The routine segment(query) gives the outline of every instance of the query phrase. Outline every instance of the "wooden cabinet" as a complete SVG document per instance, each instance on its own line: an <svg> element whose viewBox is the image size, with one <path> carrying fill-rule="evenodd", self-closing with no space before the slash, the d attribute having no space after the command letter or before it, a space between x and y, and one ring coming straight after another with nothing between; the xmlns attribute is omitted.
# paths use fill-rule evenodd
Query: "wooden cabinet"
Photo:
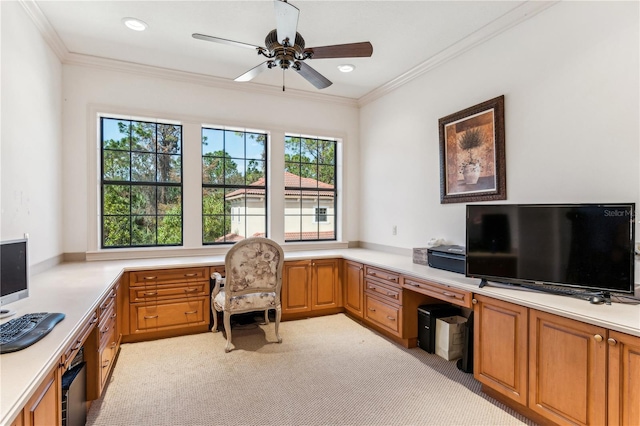
<svg viewBox="0 0 640 426"><path fill-rule="evenodd" d="M581 322L530 309L529 376L529 408L558 424L568 424L593 425L606 423L606 375L607 357L606 329Z"/></svg>
<svg viewBox="0 0 640 426"><path fill-rule="evenodd" d="M472 304L472 292L466 291L445 285L432 282L420 279L405 277L403 286L408 289L434 298L441 301L468 308L471 308Z"/></svg>
<svg viewBox="0 0 640 426"><path fill-rule="evenodd" d="M56 367L47 375L41 384L22 410L10 425L12 426L54 426L62 424L61 409L61 391L60 368Z"/></svg>
<svg viewBox="0 0 640 426"><path fill-rule="evenodd" d="M640 425L640 377L640 337L632 336L610 330L607 341L609 347L608 366L608 425Z"/></svg>
<svg viewBox="0 0 640 426"><path fill-rule="evenodd" d="M364 279L364 308L363 315L366 322L397 337L402 337L403 312L402 305L402 288L400 284L400 275L396 273L373 267L366 265L364 270L365 274Z"/></svg>
<svg viewBox="0 0 640 426"><path fill-rule="evenodd" d="M474 376L476 380L498 392L506 397L523 405L527 405L528 339L528 309L521 306L477 295L474 309Z"/></svg>
<svg viewBox="0 0 640 426"><path fill-rule="evenodd" d="M128 342L204 331L208 330L210 322L210 267L194 267L159 270L151 270L130 272L128 287L125 296L125 303L128 307L128 314L124 331L127 335L122 339Z"/></svg>
<svg viewBox="0 0 640 426"><path fill-rule="evenodd" d="M120 280L100 303L96 313L97 325L87 340L85 347L85 360L87 364L87 400L94 400L100 397L107 383L108 378L115 364L115 359L119 350L121 339L119 316L122 294L126 280Z"/></svg>
<svg viewBox="0 0 640 426"><path fill-rule="evenodd" d="M284 263L283 270L283 283L281 292L282 308L283 315L307 314L314 311L337 311L341 305L340 282L340 259L319 259L317 260L289 261Z"/></svg>
<svg viewBox="0 0 640 426"><path fill-rule="evenodd" d="M364 300L364 268L363 264L353 261L345 260L343 264L343 272L344 276L343 281L343 293L344 307L347 312L358 318L362 318L364 310L363 304Z"/></svg>

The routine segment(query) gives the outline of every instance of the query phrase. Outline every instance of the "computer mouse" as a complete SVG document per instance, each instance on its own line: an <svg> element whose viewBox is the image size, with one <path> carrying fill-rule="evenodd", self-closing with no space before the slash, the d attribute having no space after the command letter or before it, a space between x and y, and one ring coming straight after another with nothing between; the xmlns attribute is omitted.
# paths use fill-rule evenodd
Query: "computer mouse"
<svg viewBox="0 0 640 426"><path fill-rule="evenodd" d="M602 304L605 302L605 298L600 296L592 296L589 298L589 302L592 304Z"/></svg>

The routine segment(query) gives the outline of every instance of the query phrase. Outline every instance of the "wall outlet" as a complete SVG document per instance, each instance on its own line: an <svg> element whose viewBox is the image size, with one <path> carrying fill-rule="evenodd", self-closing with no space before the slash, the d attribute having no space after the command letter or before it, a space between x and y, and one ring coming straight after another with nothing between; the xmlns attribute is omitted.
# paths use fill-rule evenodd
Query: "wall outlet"
<svg viewBox="0 0 640 426"><path fill-rule="evenodd" d="M397 226L395 225L393 225L392 230L392 235L397 235Z"/></svg>

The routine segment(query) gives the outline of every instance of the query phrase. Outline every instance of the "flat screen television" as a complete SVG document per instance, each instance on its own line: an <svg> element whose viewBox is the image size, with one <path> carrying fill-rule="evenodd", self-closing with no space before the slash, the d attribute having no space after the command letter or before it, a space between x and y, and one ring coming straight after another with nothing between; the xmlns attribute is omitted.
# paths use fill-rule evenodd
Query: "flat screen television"
<svg viewBox="0 0 640 426"><path fill-rule="evenodd" d="M466 275L500 283L566 286L586 290L606 292L634 293L634 283L635 203L618 204L512 204L468 205L466 213Z"/></svg>
<svg viewBox="0 0 640 426"><path fill-rule="evenodd" d="M0 318L12 315L16 313L3 307L12 302L28 297L29 293L28 247L28 239L20 239L18 240L4 241L0 242Z"/></svg>

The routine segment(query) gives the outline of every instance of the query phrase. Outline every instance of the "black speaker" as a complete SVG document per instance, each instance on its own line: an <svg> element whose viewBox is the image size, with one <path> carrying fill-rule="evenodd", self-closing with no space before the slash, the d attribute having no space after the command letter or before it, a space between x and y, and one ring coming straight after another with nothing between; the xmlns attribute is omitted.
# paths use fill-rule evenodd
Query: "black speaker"
<svg viewBox="0 0 640 426"><path fill-rule="evenodd" d="M463 354L462 358L457 361L457 368L464 372L469 373L473 373L473 351L474 337L473 333L474 325L474 315L473 311L472 311L465 324L463 331L463 339L464 344L463 349Z"/></svg>

